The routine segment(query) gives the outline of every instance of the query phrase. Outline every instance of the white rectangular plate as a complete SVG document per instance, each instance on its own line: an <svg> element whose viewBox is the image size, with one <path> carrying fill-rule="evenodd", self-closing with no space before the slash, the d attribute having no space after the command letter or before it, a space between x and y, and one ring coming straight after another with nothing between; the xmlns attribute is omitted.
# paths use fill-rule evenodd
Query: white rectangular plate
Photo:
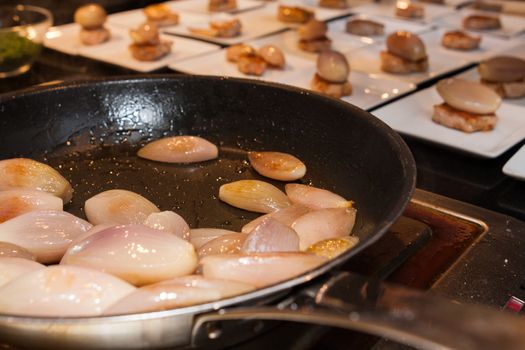
<svg viewBox="0 0 525 350"><path fill-rule="evenodd" d="M139 61L133 58L127 47L132 43L127 29L115 27L109 27L112 34L111 40L105 43L94 46L84 46L78 51L80 55L93 59L117 65L140 72L149 72L166 66L170 63L183 60L210 52L219 50L219 46L190 39L161 35L161 40L168 40L173 41L172 52L164 57L156 61L148 62Z"/></svg>
<svg viewBox="0 0 525 350"><path fill-rule="evenodd" d="M395 11L396 7L395 2L377 3L372 3L355 7L353 10L354 13L377 16L396 19L411 22L431 24L444 17L452 15L455 11L452 7L427 3L417 3L425 8L425 14L423 19L412 19L396 16Z"/></svg>
<svg viewBox="0 0 525 350"><path fill-rule="evenodd" d="M389 79L393 79L410 83L418 84L448 72L468 65L472 61L467 58L463 58L453 57L438 46L433 46L428 43L434 41L438 31L431 31L418 35L425 44L429 61L429 68L427 72L404 74L394 74L383 72L380 68L380 52L386 49L385 45L381 44L366 46L354 51L347 56L352 69L373 75L379 77Z"/></svg>
<svg viewBox="0 0 525 350"><path fill-rule="evenodd" d="M525 138L525 124L522 119L525 114L525 107L505 102L500 106L496 113L499 118L494 130L486 132L478 132L469 134L440 125L432 121L433 105L443 103L434 86L432 87L422 90L371 112L398 132L485 158L495 158Z"/></svg>
<svg viewBox="0 0 525 350"><path fill-rule="evenodd" d="M525 181L525 145L524 145L511 157L503 167L503 173L514 178Z"/></svg>
<svg viewBox="0 0 525 350"><path fill-rule="evenodd" d="M519 35L525 31L525 17L510 15L471 9L463 9L450 16L445 17L439 20L436 24L442 27L456 28L454 29L462 28L462 22L465 17L472 14L485 14L491 16L499 16L502 27L501 29L479 31L480 33L507 38Z"/></svg>
<svg viewBox="0 0 525 350"><path fill-rule="evenodd" d="M199 13L208 14L212 13L208 9L209 0L178 0L176 1L169 1L165 4L168 4L172 8L184 11L189 11ZM237 9L228 12L241 12L251 10L258 8L263 7L265 3L263 0L237 0Z"/></svg>
<svg viewBox="0 0 525 350"><path fill-rule="evenodd" d="M133 10L115 13L108 16L108 23L112 25L124 28L135 28L146 21L146 18L142 8ZM186 12L179 11L175 9L168 3L167 3L170 8L174 11L178 13L179 17L179 24L172 26L165 26L158 28L162 31L166 31L180 26L187 26L193 23L198 23L206 20L210 17L208 15Z"/></svg>
<svg viewBox="0 0 525 350"><path fill-rule="evenodd" d="M63 25L50 28L46 34L44 41L44 46L70 55L77 55L80 50L83 46L79 39L80 26L74 23Z"/></svg>
<svg viewBox="0 0 525 350"><path fill-rule="evenodd" d="M226 61L224 50L182 62L170 64L169 68L187 73L237 77L257 79L290 85L310 90L310 83L315 71L315 56L302 55L287 51L286 46L282 47L284 35L277 35L250 42L254 47L259 47L265 44L273 44L281 47L285 53L287 63L284 70L268 69L262 77L255 77L246 75L238 71L236 64ZM369 109L381 104L401 94L414 90L416 86L408 83L371 77L367 74L351 71L350 80L353 86L352 96L344 97L343 100L364 109Z"/></svg>

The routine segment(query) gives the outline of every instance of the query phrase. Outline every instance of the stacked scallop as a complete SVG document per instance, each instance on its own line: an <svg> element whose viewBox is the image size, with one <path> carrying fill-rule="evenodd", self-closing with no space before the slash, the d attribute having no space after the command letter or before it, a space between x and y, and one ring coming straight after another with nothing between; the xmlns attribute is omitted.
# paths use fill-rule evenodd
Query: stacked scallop
<svg viewBox="0 0 525 350"><path fill-rule="evenodd" d="M312 269L356 244L358 238L350 236L356 213L351 202L331 192L305 185L289 183L285 186L286 194L271 184L257 180L244 180L220 186L219 199L240 208L266 214L244 226L240 232L211 228L191 229L181 216L171 211L162 211L152 202L138 194L120 189L106 191L89 198L85 203L86 221L63 211L63 205L72 198L72 188L68 181L50 166L29 159L19 158L0 161L0 300L0 312L4 314L59 317L133 313L168 309L216 300L243 293L287 279ZM154 141L139 150L139 157L161 162L182 163L211 160L218 157L218 148L200 137L177 136ZM264 176L283 181L293 181L305 175L306 168L300 160L288 154L276 152L249 152L248 157L255 170Z"/></svg>

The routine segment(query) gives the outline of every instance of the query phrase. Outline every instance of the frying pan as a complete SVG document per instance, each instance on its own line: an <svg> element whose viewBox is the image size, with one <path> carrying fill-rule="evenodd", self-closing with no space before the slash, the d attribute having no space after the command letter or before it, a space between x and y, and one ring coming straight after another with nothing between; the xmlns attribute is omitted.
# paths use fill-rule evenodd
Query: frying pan
<svg viewBox="0 0 525 350"><path fill-rule="evenodd" d="M108 317L58 318L0 316L0 340L10 345L29 348L161 348L194 345L214 348L240 333L251 335L256 319L291 320L320 323L366 331L428 348L454 346L482 348L496 344L512 348L512 331L525 329L521 320L478 308L462 307L452 321L449 313L457 313L457 305L433 298L429 307L427 295L377 283L346 273L332 274L334 268L375 242L400 215L411 196L415 181L415 163L407 147L397 134L371 115L351 105L299 89L249 80L188 76L149 76L70 83L0 96L0 159L22 156L44 161L59 170L74 185L74 199L65 209L81 217L84 200L99 192L116 188L127 189L141 194L155 203L163 210L174 210L184 217L192 227L216 227L237 230L256 215L226 205L217 199L218 187L224 183L247 178L261 178L246 163L246 150L275 150L295 154L308 165L307 175L301 182L330 190L355 201L358 212L355 232L361 242L353 249L305 274L251 293L211 303L158 312ZM165 135L200 135L220 146L219 160L187 165L164 164L136 158L136 150L145 142ZM485 330L492 323L493 333Z"/></svg>

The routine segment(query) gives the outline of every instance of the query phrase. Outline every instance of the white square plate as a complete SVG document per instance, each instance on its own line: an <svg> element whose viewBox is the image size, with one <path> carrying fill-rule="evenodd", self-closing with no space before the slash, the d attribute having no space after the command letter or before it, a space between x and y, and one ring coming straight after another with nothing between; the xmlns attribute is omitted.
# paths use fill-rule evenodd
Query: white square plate
<svg viewBox="0 0 525 350"><path fill-rule="evenodd" d="M425 14L423 19L412 19L396 16L395 11L396 7L395 2L378 3L374 3L358 6L352 9L354 13L369 15L378 16L411 22L432 24L439 19L453 14L455 10L452 7L427 3L417 3L425 8Z"/></svg>
<svg viewBox="0 0 525 350"><path fill-rule="evenodd" d="M208 6L209 0L178 0L176 1L169 1L165 4L167 4L174 9L178 9L178 10L195 12L199 13L208 14L213 13L208 10ZM237 0L237 7L235 10L227 11L232 13L237 12L242 12L259 8L264 6L265 2L262 0Z"/></svg>
<svg viewBox="0 0 525 350"><path fill-rule="evenodd" d="M521 180L525 180L525 145L524 145L511 157L503 167L503 173L507 175L515 178Z"/></svg>
<svg viewBox="0 0 525 350"><path fill-rule="evenodd" d="M462 28L462 22L465 17L472 14L485 14L491 16L499 16L502 27L502 29L478 31L478 32L507 38L515 36L525 31L525 17L510 15L471 9L463 9L450 16L445 17L436 23L441 27Z"/></svg>
<svg viewBox="0 0 525 350"><path fill-rule="evenodd" d="M429 61L429 68L427 72L404 74L395 74L384 72L380 69L380 52L387 49L385 44L372 45L363 47L350 53L347 57L352 69L373 75L379 77L389 79L393 79L410 83L419 84L438 76L467 65L472 61L467 58L457 58L441 49L439 44L436 48L428 43L436 40L437 31L430 31L418 35L425 44Z"/></svg>
<svg viewBox="0 0 525 350"><path fill-rule="evenodd" d="M494 159L525 138L525 124L522 119L525 114L525 107L505 102L500 107L496 113L499 119L494 130L485 132L466 133L440 125L432 121L433 105L443 103L434 86L422 90L378 109L372 113L382 120L395 130L401 133L455 149L481 157Z"/></svg>
<svg viewBox="0 0 525 350"><path fill-rule="evenodd" d="M430 30L432 26L418 23L410 22L387 18L377 16L361 15L356 15L349 17L340 19L329 22L328 24L330 32L335 32L344 34L347 40L358 40L366 44L374 44L384 42L390 33L400 30L410 31L417 34ZM346 22L355 19L371 20L380 23L384 25L384 35L374 36L358 36L346 32Z"/></svg>
<svg viewBox="0 0 525 350"><path fill-rule="evenodd" d="M190 39L161 35L161 40L168 40L173 41L172 52L159 60L148 62L139 61L133 58L127 47L132 43L127 29L115 27L109 27L112 33L112 39L105 43L94 46L84 46L79 50L79 55L93 59L117 65L140 72L149 72L166 66L170 63L183 60L210 52L219 50L219 46Z"/></svg>

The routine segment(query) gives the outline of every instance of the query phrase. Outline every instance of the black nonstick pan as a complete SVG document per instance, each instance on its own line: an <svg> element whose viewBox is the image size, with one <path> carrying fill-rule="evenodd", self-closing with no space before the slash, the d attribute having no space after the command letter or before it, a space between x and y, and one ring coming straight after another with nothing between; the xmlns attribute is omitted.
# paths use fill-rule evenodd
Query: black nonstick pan
<svg viewBox="0 0 525 350"><path fill-rule="evenodd" d="M156 204L162 210L174 210L185 218L191 227L213 227L237 230L256 215L221 203L217 198L219 185L241 179L261 179L246 162L246 151L271 150L292 153L305 162L308 168L306 177L300 182L331 190L354 201L358 212L354 232L360 239L358 246L335 259L303 275L254 292L218 302L159 312L121 316L61 319L0 316L0 341L13 346L31 348L162 348L194 345L216 347L224 339L234 339L228 332L251 334L239 331L253 326L252 319L282 319L329 324L362 330L430 348L454 344L466 348L479 344L489 346L495 341L512 347L512 331L524 326L522 320L476 308L461 307L461 314L451 317L458 307L438 299L425 307L426 297L414 292L374 285L348 274L333 274L335 267L376 241L400 215L411 196L415 181L415 164L409 150L398 135L370 114L348 104L290 87L246 80L188 76L160 76L71 83L0 96L0 159L24 156L46 162L54 167L72 183L75 191L73 200L65 209L81 217L84 201L95 194L108 189L127 189L141 194ZM219 159L202 163L186 165L164 164L137 158L136 150L147 141L169 135L196 135L204 137L219 146ZM484 329L483 318L492 326L494 334ZM424 321L429 317L435 317L431 323ZM284 183L272 182L282 188Z"/></svg>

